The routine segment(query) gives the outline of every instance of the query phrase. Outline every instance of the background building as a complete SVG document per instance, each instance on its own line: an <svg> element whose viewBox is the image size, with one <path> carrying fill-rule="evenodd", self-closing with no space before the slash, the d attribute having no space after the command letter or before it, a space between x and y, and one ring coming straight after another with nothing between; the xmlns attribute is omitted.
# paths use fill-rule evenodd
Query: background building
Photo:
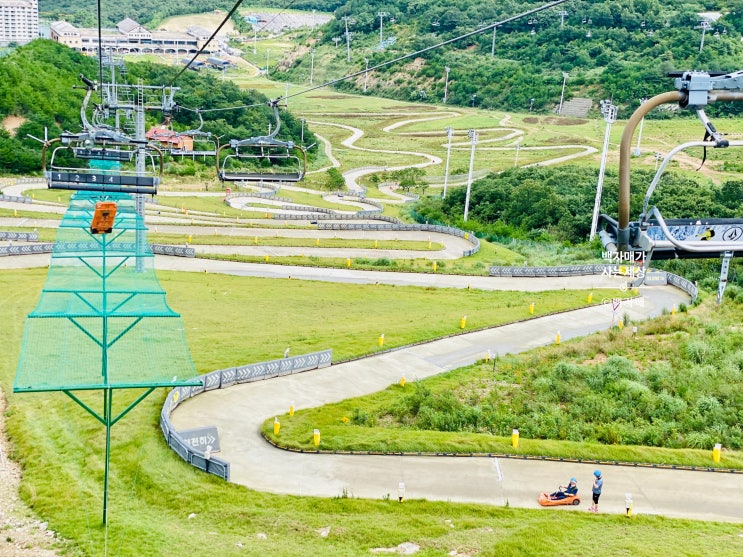
<svg viewBox="0 0 743 557"><path fill-rule="evenodd" d="M0 0L0 46L7 46L12 43L23 44L30 42L39 36L38 11L38 4L37 0Z"/></svg>

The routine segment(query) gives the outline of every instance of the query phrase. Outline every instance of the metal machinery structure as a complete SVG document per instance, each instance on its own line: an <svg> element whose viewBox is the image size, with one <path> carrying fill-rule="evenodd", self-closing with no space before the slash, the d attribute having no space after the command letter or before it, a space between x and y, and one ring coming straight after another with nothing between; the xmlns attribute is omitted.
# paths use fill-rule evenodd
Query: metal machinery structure
<svg viewBox="0 0 743 557"><path fill-rule="evenodd" d="M291 141L283 141L276 139L281 124L278 107L278 100L271 100L268 105L273 109L276 121L275 127L268 135L239 140L233 139L218 148L216 159L216 168L219 179L223 182L261 182L265 181L286 182L298 182L302 180L306 172L307 159L305 149ZM231 153L222 158L221 154L224 149L232 149Z"/></svg>
<svg viewBox="0 0 743 557"><path fill-rule="evenodd" d="M674 75L676 90L660 94L641 104L628 121L622 136L620 148L618 221L606 215L601 215L599 236L605 249L620 254L624 260L643 261L646 270L652 259L687 258L722 258L717 300L721 302L727 281L729 263L732 257L743 255L743 218L727 219L694 218L666 220L657 206L650 206L650 199L668 164L677 153L691 147L722 148L743 146L743 140L729 140L717 130L705 113L704 107L713 102L743 101L743 71L725 74L690 71ZM677 146L666 154L647 190L638 220L630 222L630 178L631 142L635 130L646 114L659 105L675 102L681 107L695 110L704 128L705 138L701 141L692 141ZM644 278L639 278L637 284L643 283Z"/></svg>

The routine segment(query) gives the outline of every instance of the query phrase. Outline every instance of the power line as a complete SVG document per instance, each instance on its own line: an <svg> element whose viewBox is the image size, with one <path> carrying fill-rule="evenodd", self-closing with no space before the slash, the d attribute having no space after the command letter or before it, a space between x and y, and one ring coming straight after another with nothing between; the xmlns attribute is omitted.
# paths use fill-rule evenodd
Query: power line
<svg viewBox="0 0 743 557"><path fill-rule="evenodd" d="M458 41L484 32L553 7L562 4L568 0L556 0L545 5L522 13L492 24L481 27L475 30L422 49L393 59L365 69L328 81L324 83L284 97L280 97L276 100L286 99L297 96L350 79L363 74L369 71L373 71L404 60Z"/></svg>

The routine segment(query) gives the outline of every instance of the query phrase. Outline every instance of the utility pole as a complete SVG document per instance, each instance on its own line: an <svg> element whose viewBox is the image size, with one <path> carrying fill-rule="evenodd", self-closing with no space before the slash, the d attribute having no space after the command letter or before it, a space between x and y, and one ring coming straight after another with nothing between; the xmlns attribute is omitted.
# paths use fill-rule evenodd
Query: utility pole
<svg viewBox="0 0 743 557"><path fill-rule="evenodd" d="M467 222L469 208L470 196L473 174L473 167L474 163L475 149L478 139L478 135L477 130L471 129L467 132L471 142L471 152L467 186L463 220Z"/></svg>
<svg viewBox="0 0 743 557"><path fill-rule="evenodd" d="M705 34L707 30L711 30L711 25L709 21L707 20L702 20L700 23L696 28L701 28L702 30L701 42L700 43L699 52L701 53L703 49L704 43Z"/></svg>
<svg viewBox="0 0 743 557"><path fill-rule="evenodd" d="M568 72L563 72L563 80L562 89L559 106L558 109L558 115L562 115L562 110L565 90L566 86L566 82L569 76Z"/></svg>
<svg viewBox="0 0 743 557"><path fill-rule="evenodd" d="M564 26L564 20L565 18L568 14L568 12L564 10L560 10L562 11L558 11L557 14L561 18L561 22L560 27L563 28Z"/></svg>
<svg viewBox="0 0 743 557"><path fill-rule="evenodd" d="M644 122L644 115L639 125L638 136L636 147L633 153L634 156L640 156L641 152L641 141L642 133ZM640 105L644 104L647 100L647 98L641 98L639 101Z"/></svg>
<svg viewBox="0 0 743 557"><path fill-rule="evenodd" d="M270 75L269 74L269 66L270 54L270 50L267 49L266 52L266 76Z"/></svg>
<svg viewBox="0 0 743 557"><path fill-rule="evenodd" d="M442 199L446 199L447 188L449 173L449 169L451 148L453 135L453 128L449 127L446 127L445 130L448 139L447 148L447 155L445 167L445 172L444 185L443 190Z"/></svg>
<svg viewBox="0 0 743 557"><path fill-rule="evenodd" d="M448 88L449 75L450 71L450 67L446 66L445 67L445 86L443 100L444 105L447 102Z"/></svg>
<svg viewBox="0 0 743 557"><path fill-rule="evenodd" d="M491 56L494 57L495 55L495 46L496 34L497 26L493 26L493 33L491 47Z"/></svg>
<svg viewBox="0 0 743 557"><path fill-rule="evenodd" d="M379 46L381 50L383 47L383 18L388 16L387 12L382 11L377 14L380 19L380 44Z"/></svg>
<svg viewBox="0 0 743 557"><path fill-rule="evenodd" d="M596 234L598 221L606 162L610 136L611 125L616 121L617 111L617 107L612 104L610 100L600 100L601 111L604 117L606 124L606 129L597 187L595 202L589 240L593 240Z"/></svg>

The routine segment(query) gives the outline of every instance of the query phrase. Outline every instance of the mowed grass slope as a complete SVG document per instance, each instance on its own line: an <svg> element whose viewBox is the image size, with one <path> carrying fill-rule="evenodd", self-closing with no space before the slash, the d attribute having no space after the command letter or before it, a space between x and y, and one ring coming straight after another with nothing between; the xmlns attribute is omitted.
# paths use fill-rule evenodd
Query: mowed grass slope
<svg viewBox="0 0 743 557"><path fill-rule="evenodd" d="M34 308L47 271L41 270L0 272L1 303L6 324L0 344L5 355L0 366L0 380L9 399L8 428L14 444L13 457L24 465L23 497L53 529L76 544L68 555L175 556L190 554L230 556L369 555L371 549L409 541L421 545L420 556L440 556L456 554L504 556L545 555L703 555L712 546L716 555L739 555L743 550L740 526L674 520L645 516L629 521L620 516L589 516L585 514L410 501L402 505L393 500L357 500L343 495L329 500L257 493L204 474L190 467L166 447L157 423L165 391L153 394L113 427L107 533L101 525L104 461L104 428L62 393L10 395L26 314ZM476 305L482 301L481 320L503 313L492 308L497 297L511 298L511 294L492 294L480 300L480 293L368 286L352 290L344 286L194 274L160 273L171 306L183 313L188 339L197 368L202 371L279 356L287 344L295 354L315 348L337 347L335 358L351 356L374 346L382 325L391 344L456 330L463 307L476 316ZM139 393L121 392L114 398L117 413ZM414 314L415 308L436 322L421 330L423 318ZM91 393L82 397L95 408L99 407L99 394ZM330 534L323 538L318 531L330 526ZM525 315L526 307L513 306Z"/></svg>

